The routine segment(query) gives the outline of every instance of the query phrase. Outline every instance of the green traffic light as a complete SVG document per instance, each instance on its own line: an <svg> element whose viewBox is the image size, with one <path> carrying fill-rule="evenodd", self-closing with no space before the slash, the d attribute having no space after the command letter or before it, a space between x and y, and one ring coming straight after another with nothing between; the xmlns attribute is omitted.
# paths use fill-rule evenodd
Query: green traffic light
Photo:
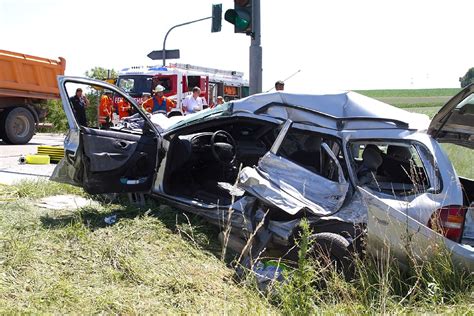
<svg viewBox="0 0 474 316"><path fill-rule="evenodd" d="M243 31L247 29L250 24L250 21L247 20L238 16L237 16L234 21L234 24L237 29Z"/></svg>
<svg viewBox="0 0 474 316"><path fill-rule="evenodd" d="M248 12L242 9L236 10L230 9L225 12L225 17L224 15L225 20L229 22L234 25L236 30L240 32L246 31L249 27L251 23L250 18L250 16Z"/></svg>

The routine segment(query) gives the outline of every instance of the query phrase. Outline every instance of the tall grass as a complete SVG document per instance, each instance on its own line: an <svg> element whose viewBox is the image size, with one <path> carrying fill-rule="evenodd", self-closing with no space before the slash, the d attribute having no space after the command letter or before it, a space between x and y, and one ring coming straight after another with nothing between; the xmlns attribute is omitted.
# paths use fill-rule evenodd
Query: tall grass
<svg viewBox="0 0 474 316"><path fill-rule="evenodd" d="M453 263L447 249L438 246L436 255L426 261L419 261L412 257L408 267L401 268L389 251L382 251L378 257L369 255L364 258L354 257L356 276L349 280L336 270L334 265L324 265L320 262L311 261L310 250L311 232L303 220L300 240L299 265L294 271L286 274L288 280L277 288L275 302L284 314L293 315L306 315L321 312L352 313L379 313L432 312L456 311L461 313L469 311L474 307L474 299L472 295L474 288L474 276L457 268Z"/></svg>

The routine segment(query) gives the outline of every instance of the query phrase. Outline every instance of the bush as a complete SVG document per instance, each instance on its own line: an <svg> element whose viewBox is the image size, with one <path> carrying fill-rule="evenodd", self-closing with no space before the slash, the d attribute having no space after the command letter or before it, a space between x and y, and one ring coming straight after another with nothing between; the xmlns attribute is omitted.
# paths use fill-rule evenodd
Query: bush
<svg viewBox="0 0 474 316"><path fill-rule="evenodd" d="M52 123L53 125L52 129L49 129L49 131L56 132L66 132L68 129L68 124L67 120L62 104L61 100L48 100L46 104L47 116L46 114L45 122Z"/></svg>
<svg viewBox="0 0 474 316"><path fill-rule="evenodd" d="M60 100L48 100L44 107L47 112L45 122L53 124L52 128L45 129L44 132L58 132L63 133L67 132L69 127L66 115L63 108L62 101ZM86 95L89 100L90 104L86 109L86 115L89 126L97 126L97 117L98 109L99 97L97 93L91 93Z"/></svg>

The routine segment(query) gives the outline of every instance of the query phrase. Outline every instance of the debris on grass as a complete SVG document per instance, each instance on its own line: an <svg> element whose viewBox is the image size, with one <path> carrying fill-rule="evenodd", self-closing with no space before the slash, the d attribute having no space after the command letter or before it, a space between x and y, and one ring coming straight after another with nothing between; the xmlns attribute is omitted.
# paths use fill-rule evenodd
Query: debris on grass
<svg viewBox="0 0 474 316"><path fill-rule="evenodd" d="M117 220L117 215L113 214L113 215L108 216L104 218L104 222L109 225L110 225L114 224Z"/></svg>
<svg viewBox="0 0 474 316"><path fill-rule="evenodd" d="M100 205L99 203L93 200L89 199L80 196L68 194L66 195L57 195L53 196L45 197L39 200L39 202L35 204L42 208L50 209L55 210L62 210L66 209L71 210L75 210L84 207L99 207Z"/></svg>

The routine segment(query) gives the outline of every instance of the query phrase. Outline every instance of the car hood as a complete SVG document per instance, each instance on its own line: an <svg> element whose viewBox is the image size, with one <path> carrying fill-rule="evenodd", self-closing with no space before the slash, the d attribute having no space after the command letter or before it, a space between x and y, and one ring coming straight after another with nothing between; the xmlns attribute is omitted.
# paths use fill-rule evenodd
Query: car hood
<svg viewBox="0 0 474 316"><path fill-rule="evenodd" d="M439 111L432 120L428 130L428 133L439 142L444 143L451 143L474 149L474 84L471 84L462 90L447 102Z"/></svg>

